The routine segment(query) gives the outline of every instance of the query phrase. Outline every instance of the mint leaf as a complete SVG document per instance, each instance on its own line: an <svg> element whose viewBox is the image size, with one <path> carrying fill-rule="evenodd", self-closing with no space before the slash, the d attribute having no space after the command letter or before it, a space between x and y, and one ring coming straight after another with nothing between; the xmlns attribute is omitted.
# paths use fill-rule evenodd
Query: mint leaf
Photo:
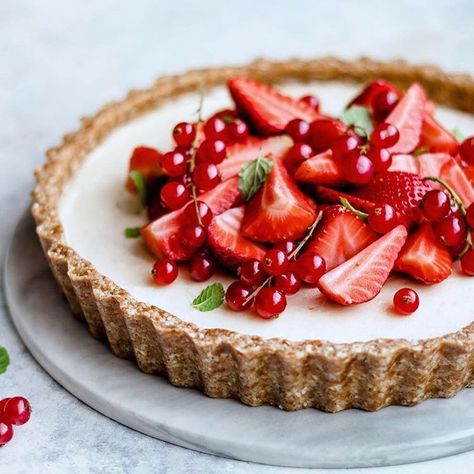
<svg viewBox="0 0 474 474"><path fill-rule="evenodd" d="M417 147L412 153L412 155L416 157L423 154L428 153L429 150L425 147Z"/></svg>
<svg viewBox="0 0 474 474"><path fill-rule="evenodd" d="M0 346L0 374L2 374L6 371L8 366L10 362L9 356L7 350L3 347Z"/></svg>
<svg viewBox="0 0 474 474"><path fill-rule="evenodd" d="M460 129L456 127L452 131L452 133L455 138L459 143L463 142L465 138L464 134L460 131Z"/></svg>
<svg viewBox="0 0 474 474"><path fill-rule="evenodd" d="M219 307L223 304L225 292L222 283L218 282L215 282L206 287L192 302L192 306L196 309L202 312L210 311L215 309Z"/></svg>
<svg viewBox="0 0 474 474"><path fill-rule="evenodd" d="M138 227L129 227L124 230L124 234L126 238L136 238L140 237L140 228Z"/></svg>
<svg viewBox="0 0 474 474"><path fill-rule="evenodd" d="M273 162L271 159L264 157L260 157L255 160L243 166L239 174L239 182L238 186L245 201L248 201L260 188L265 182L273 166Z"/></svg>
<svg viewBox="0 0 474 474"><path fill-rule="evenodd" d="M145 180L143 174L139 171L135 170L131 170L133 171L130 171L129 175L138 191L140 196L141 202L143 207L145 207L147 203L147 190Z"/></svg>
<svg viewBox="0 0 474 474"><path fill-rule="evenodd" d="M367 137L371 134L373 130L373 126L370 113L366 107L354 105L344 111L341 117L342 122L343 122L354 130L356 134L362 136Z"/></svg>

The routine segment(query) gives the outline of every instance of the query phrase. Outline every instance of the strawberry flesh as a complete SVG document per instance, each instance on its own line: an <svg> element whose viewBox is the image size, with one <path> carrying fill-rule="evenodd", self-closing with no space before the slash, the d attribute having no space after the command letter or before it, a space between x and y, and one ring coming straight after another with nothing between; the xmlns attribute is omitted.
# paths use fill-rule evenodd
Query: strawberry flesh
<svg viewBox="0 0 474 474"><path fill-rule="evenodd" d="M397 154L392 156L392 162L387 171L400 171L417 174L419 173L419 164L417 158L409 154Z"/></svg>
<svg viewBox="0 0 474 474"><path fill-rule="evenodd" d="M358 197L353 195L329 188L328 187L319 185L315 188L315 193L318 200L324 203L333 204L340 204L340 197L345 198L355 208L364 212L369 212L375 205L375 203Z"/></svg>
<svg viewBox="0 0 474 474"><path fill-rule="evenodd" d="M442 166L440 173L440 177L444 180L454 189L465 206L468 207L474 202L474 186L469 179L461 166L453 157L448 162Z"/></svg>
<svg viewBox="0 0 474 474"><path fill-rule="evenodd" d="M423 120L420 138L418 146L425 148L431 153L447 153L453 156L457 154L459 147L458 143L453 135L440 125L438 121L429 113L425 112Z"/></svg>
<svg viewBox="0 0 474 474"><path fill-rule="evenodd" d="M326 151L318 154L304 161L298 168L295 174L295 179L301 182L337 186L345 183L345 181L341 167L337 161L333 159L331 150Z"/></svg>
<svg viewBox="0 0 474 474"><path fill-rule="evenodd" d="M427 177L429 176L440 177L443 166L452 159L451 155L444 153L424 153L417 157L419 165L419 173L421 177ZM431 185L435 188L435 183Z"/></svg>

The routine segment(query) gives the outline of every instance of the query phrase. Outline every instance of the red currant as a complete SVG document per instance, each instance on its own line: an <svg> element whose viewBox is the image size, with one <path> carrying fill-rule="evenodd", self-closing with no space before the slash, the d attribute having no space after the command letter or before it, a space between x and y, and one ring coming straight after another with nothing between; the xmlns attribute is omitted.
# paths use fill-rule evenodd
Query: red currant
<svg viewBox="0 0 474 474"><path fill-rule="evenodd" d="M213 218L213 213L207 204L202 201L198 200L194 202L189 203L184 210L185 218L189 223L193 223L196 225L201 225L207 227L211 222Z"/></svg>
<svg viewBox="0 0 474 474"><path fill-rule="evenodd" d="M193 156L194 152L194 150L192 146L176 146L174 150L175 152L183 154L184 157L188 160Z"/></svg>
<svg viewBox="0 0 474 474"><path fill-rule="evenodd" d="M296 143L289 149L284 159L284 164L289 170L291 174L300 166L302 162L314 155L312 148L308 144L302 143Z"/></svg>
<svg viewBox="0 0 474 474"><path fill-rule="evenodd" d="M211 189L221 182L221 180L218 169L216 165L212 163L198 163L195 168L192 174L193 182L197 186L199 190L204 191Z"/></svg>
<svg viewBox="0 0 474 474"><path fill-rule="evenodd" d="M167 175L171 177L176 177L181 176L185 174L187 169L187 158L180 152L174 151L170 151L172 152L165 153L162 158L162 164L163 172Z"/></svg>
<svg viewBox="0 0 474 474"><path fill-rule="evenodd" d="M459 151L460 154L463 160L470 165L474 165L474 136L472 136L465 139L460 146Z"/></svg>
<svg viewBox="0 0 474 474"><path fill-rule="evenodd" d="M10 442L13 437L13 433L14 434L12 425L3 421L0 421L0 448L9 442Z"/></svg>
<svg viewBox="0 0 474 474"><path fill-rule="evenodd" d="M274 280L274 287L279 290L283 293L287 295L291 295L296 293L300 290L301 286L301 281L297 277L292 271L286 271L280 275L276 276Z"/></svg>
<svg viewBox="0 0 474 474"><path fill-rule="evenodd" d="M239 118L237 111L233 109L223 109L223 110L216 112L213 116L213 117L217 117L224 121L225 125L231 123Z"/></svg>
<svg viewBox="0 0 474 474"><path fill-rule="evenodd" d="M309 134L310 127L309 123L304 120L296 118L292 120L286 125L285 129L285 133L291 137L295 143L300 142L306 142L308 138Z"/></svg>
<svg viewBox="0 0 474 474"><path fill-rule="evenodd" d="M197 158L199 162L204 163L209 163L218 164L222 162L226 156L227 151L225 143L221 140L206 139L202 142L197 151Z"/></svg>
<svg viewBox="0 0 474 474"><path fill-rule="evenodd" d="M174 210L178 209L182 207L189 201L190 197L189 191L187 189L182 183L175 181L170 181L163 186L160 192L160 196L162 201L168 209Z"/></svg>
<svg viewBox="0 0 474 474"><path fill-rule="evenodd" d="M255 309L258 315L263 318L266 319L274 318L284 311L287 305L286 295L275 287L263 287L255 297Z"/></svg>
<svg viewBox="0 0 474 474"><path fill-rule="evenodd" d="M382 123L377 125L376 125L370 137L370 141L371 145L377 148L389 148L395 145L399 141L400 135L398 129L394 125L386 123Z"/></svg>
<svg viewBox="0 0 474 474"><path fill-rule="evenodd" d="M202 253L203 254L198 254L193 257L190 264L190 276L196 281L202 282L207 280L214 274L215 270L215 264L213 259L209 255Z"/></svg>
<svg viewBox="0 0 474 474"><path fill-rule="evenodd" d="M443 244L449 247L456 247L462 244L466 240L467 234L467 230L463 220L457 217L453 216L445 217L438 222L436 228L438 235L440 239Z"/></svg>
<svg viewBox="0 0 474 474"><path fill-rule="evenodd" d="M240 280L245 283L252 286L257 286L261 284L265 280L266 276L265 270L262 263L258 260L253 259L243 263L240 268Z"/></svg>
<svg viewBox="0 0 474 474"><path fill-rule="evenodd" d="M474 203L473 203L467 208L466 217L466 221L470 228L473 229L474 229Z"/></svg>
<svg viewBox="0 0 474 474"><path fill-rule="evenodd" d="M187 224L181 229L180 235L181 241L183 245L189 248L195 249L203 245L206 239L206 231L202 226L193 224Z"/></svg>
<svg viewBox="0 0 474 474"><path fill-rule="evenodd" d="M173 130L172 135L173 133L173 138L175 142L178 146L189 147L193 145L196 135L196 128L194 124L186 122L181 122L176 125Z"/></svg>
<svg viewBox="0 0 474 474"><path fill-rule="evenodd" d="M353 136L345 135L336 140L331 148L333 157L338 160L342 160L350 155L358 153L358 148L360 144L359 139Z"/></svg>
<svg viewBox="0 0 474 474"><path fill-rule="evenodd" d="M366 156L361 154L357 154L348 157L344 164L344 175L348 182L358 185L367 184L371 179L373 175L374 171L374 166L371 160Z"/></svg>
<svg viewBox="0 0 474 474"><path fill-rule="evenodd" d="M375 118L378 120L381 120L387 117L399 101L399 94L392 89L385 89L376 94L372 102L372 106Z"/></svg>
<svg viewBox="0 0 474 474"><path fill-rule="evenodd" d="M157 261L154 265L152 271L152 275L153 279L157 284L162 285L167 285L172 283L177 278L178 274L178 269L177 264L173 261L169 259L163 259Z"/></svg>
<svg viewBox="0 0 474 474"><path fill-rule="evenodd" d="M460 261L461 269L463 273L469 276L474 276L474 251L472 248L466 252L461 258Z"/></svg>
<svg viewBox="0 0 474 474"><path fill-rule="evenodd" d="M253 299L247 300L253 291L252 287L244 283L239 281L235 281L227 288L226 292L225 297L227 304L232 310L237 311L242 311L251 307L253 303Z"/></svg>
<svg viewBox="0 0 474 474"><path fill-rule="evenodd" d="M371 160L374 166L374 171L379 172L387 171L390 166L391 166L392 162L392 154L385 148L381 148L371 147L367 153L368 158Z"/></svg>
<svg viewBox="0 0 474 474"><path fill-rule="evenodd" d="M223 140L226 135L226 124L219 116L214 116L209 119L204 125L203 129L205 135L207 139L216 140Z"/></svg>
<svg viewBox="0 0 474 474"><path fill-rule="evenodd" d="M403 315L407 315L412 313L418 309L419 305L419 298L417 293L413 290L409 288L402 288L396 292L393 298L393 303L396 310Z"/></svg>
<svg viewBox="0 0 474 474"><path fill-rule="evenodd" d="M422 210L423 214L427 220L435 222L449 215L451 211L451 203L450 198L444 191L438 190L432 190L427 192L424 196L422 200Z"/></svg>
<svg viewBox="0 0 474 474"><path fill-rule="evenodd" d="M398 216L396 211L391 205L387 204L377 204L369 210L368 215L368 223L372 230L378 233L383 234L387 233L398 225Z"/></svg>
<svg viewBox="0 0 474 474"><path fill-rule="evenodd" d="M278 249L283 251L286 255L290 255L295 249L297 244L293 241L287 240L283 240L278 242L274 245L274 249Z"/></svg>
<svg viewBox="0 0 474 474"><path fill-rule="evenodd" d="M311 285L315 285L319 280L322 275L326 272L326 264L324 258L317 254L305 253L296 260L292 265L292 269L298 278L306 283Z"/></svg>
<svg viewBox="0 0 474 474"><path fill-rule="evenodd" d="M239 142L243 141L247 138L249 134L249 130L247 124L241 120L235 120L235 121L227 125L227 135L230 142Z"/></svg>
<svg viewBox="0 0 474 474"><path fill-rule="evenodd" d="M277 249L270 249L265 255L263 263L263 266L266 272L270 275L279 275L283 273L287 269L288 265L288 258L285 252L281 250Z"/></svg>
<svg viewBox="0 0 474 474"><path fill-rule="evenodd" d="M28 422L30 418L31 414L31 407L27 399L23 397L12 397L7 400L3 407L3 415L0 416L1 420L8 424L17 425L22 425Z"/></svg>
<svg viewBox="0 0 474 474"><path fill-rule="evenodd" d="M303 96L300 100L308 105L317 112L319 111L320 107L320 102L318 98L316 96L312 95L306 95L308 96Z"/></svg>
<svg viewBox="0 0 474 474"><path fill-rule="evenodd" d="M321 152L329 149L342 134L339 129L336 122L330 119L317 119L310 124L310 131L309 142L315 152Z"/></svg>

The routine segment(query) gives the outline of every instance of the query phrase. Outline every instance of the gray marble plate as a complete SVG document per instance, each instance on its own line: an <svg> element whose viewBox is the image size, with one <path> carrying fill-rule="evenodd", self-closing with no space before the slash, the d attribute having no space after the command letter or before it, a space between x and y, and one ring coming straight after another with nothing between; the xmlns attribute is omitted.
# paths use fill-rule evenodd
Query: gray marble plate
<svg viewBox="0 0 474 474"><path fill-rule="evenodd" d="M426 460L463 452L474 448L474 390L465 390L455 398L447 400L431 400L413 408L390 407L375 413L352 410L329 414L310 409L289 413L270 407L251 408L232 400L211 399L194 390L174 388L164 378L142 374L131 362L115 358L104 344L91 338L84 327L70 315L67 305L60 294L50 273L35 235L32 219L26 213L17 228L5 264L5 289L12 318L21 336L33 355L49 374L74 395L103 414L145 434L182 446L204 452L237 459L275 465L302 467L358 467L391 465Z"/></svg>

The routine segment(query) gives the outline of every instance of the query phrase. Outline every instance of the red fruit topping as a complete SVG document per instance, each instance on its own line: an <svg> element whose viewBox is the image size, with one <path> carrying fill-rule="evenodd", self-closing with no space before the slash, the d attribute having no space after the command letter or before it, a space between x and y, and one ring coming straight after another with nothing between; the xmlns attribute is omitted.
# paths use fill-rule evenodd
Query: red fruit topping
<svg viewBox="0 0 474 474"><path fill-rule="evenodd" d="M418 144L420 137L426 99L426 94L422 87L415 82L408 90L385 120L385 122L392 124L399 130L400 137L396 145L388 149L393 153L408 153L414 150Z"/></svg>
<svg viewBox="0 0 474 474"><path fill-rule="evenodd" d="M326 269L329 271L348 260L377 239L377 235L359 218L342 206L334 206L325 210L323 221L319 225L313 238L309 243L306 252L321 255L324 259L326 263Z"/></svg>
<svg viewBox="0 0 474 474"><path fill-rule="evenodd" d="M400 134L397 128L393 125L389 123L379 123L374 129L370 137L370 142L373 147L380 148L389 148L394 146L398 142L400 138Z"/></svg>
<svg viewBox="0 0 474 474"><path fill-rule="evenodd" d="M193 225L198 226L208 227L212 220L214 216L212 211L208 205L202 200L197 200L196 203L192 202L187 205L184 211L184 215L185 221Z"/></svg>
<svg viewBox="0 0 474 474"><path fill-rule="evenodd" d="M172 210L178 209L182 207L189 201L190 197L189 191L187 189L182 183L174 181L170 181L163 186L160 192L161 199L165 206Z"/></svg>
<svg viewBox="0 0 474 474"><path fill-rule="evenodd" d="M326 151L318 154L302 162L296 171L294 176L297 181L318 184L334 185L336 186L345 183L345 179L343 173L343 167L334 159L333 159L331 150Z"/></svg>
<svg viewBox="0 0 474 474"><path fill-rule="evenodd" d="M226 136L226 124L219 116L215 116L210 118L207 122L204 123L203 129L206 139L215 140L224 140Z"/></svg>
<svg viewBox="0 0 474 474"><path fill-rule="evenodd" d="M274 279L273 284L275 288L281 292L286 295L292 295L296 293L300 290L301 286L301 281L297 277L294 272L290 271L286 271L280 275L277 275Z"/></svg>
<svg viewBox="0 0 474 474"><path fill-rule="evenodd" d="M174 140L177 146L191 147L193 144L196 137L196 128L194 124L186 122L182 122L177 124L174 128L172 134Z"/></svg>
<svg viewBox="0 0 474 474"><path fill-rule="evenodd" d="M203 245L206 239L206 231L202 226L193 224L186 224L182 229L180 233L180 237L181 241L184 246L192 249L196 249Z"/></svg>
<svg viewBox="0 0 474 474"><path fill-rule="evenodd" d="M401 251L395 266L395 270L405 273L418 280L426 284L434 284L442 281L451 275L452 267L452 257L450 252L439 241L430 223L426 223L421 226L412 234L408 238L405 245Z"/></svg>
<svg viewBox="0 0 474 474"><path fill-rule="evenodd" d="M263 283L266 277L265 270L261 261L257 260L248 260L241 265L239 275L241 281L249 285L253 286L257 286Z"/></svg>
<svg viewBox="0 0 474 474"><path fill-rule="evenodd" d="M275 242L285 239L297 239L304 235L307 229L314 221L316 217L314 205L299 189L291 178L281 162L275 160L273 167L264 185L248 203L245 210L245 214L242 224L242 232L245 236L258 241L269 242Z"/></svg>
<svg viewBox="0 0 474 474"><path fill-rule="evenodd" d="M285 129L285 133L291 137L295 143L298 142L306 142L309 135L310 126L308 122L304 120L300 119L293 119L286 125Z"/></svg>
<svg viewBox="0 0 474 474"><path fill-rule="evenodd" d="M3 421L0 421L0 447L1 447L10 442L13 437L13 433L14 434L12 425Z"/></svg>
<svg viewBox="0 0 474 474"><path fill-rule="evenodd" d="M466 217L466 221L468 225L471 229L474 229L474 203L467 208Z"/></svg>
<svg viewBox="0 0 474 474"><path fill-rule="evenodd" d="M319 281L319 289L330 299L342 305L346 305L363 303L372 299L379 293L386 281L394 265L396 259L407 238L407 232L404 226L400 225L381 237L363 250L341 265L322 276Z"/></svg>
<svg viewBox="0 0 474 474"><path fill-rule="evenodd" d="M343 135L335 141L331 148L334 159L341 161L348 156L358 153L358 148L360 144L360 140L358 137L349 135Z"/></svg>
<svg viewBox="0 0 474 474"><path fill-rule="evenodd" d="M176 146L174 150L175 152L183 154L188 161L193 155L194 153L194 151L193 147L189 146Z"/></svg>
<svg viewBox="0 0 474 474"><path fill-rule="evenodd" d="M412 158L419 163L419 170L413 172L418 173L422 177L426 177L431 176L440 177L441 173L441 170L445 164L449 162L452 158L449 154L445 153L425 153L427 154L422 154L417 157ZM431 186L435 187L436 183Z"/></svg>
<svg viewBox="0 0 474 474"><path fill-rule="evenodd" d="M3 414L6 403L12 398L10 397L8 397L1 400L0 401L0 419L1 419Z"/></svg>
<svg viewBox="0 0 474 474"><path fill-rule="evenodd" d="M391 163L387 171L400 171L409 173L418 174L420 166L418 158L411 155L403 154L398 154L394 155L391 155ZM377 159L373 160L375 169L377 167L376 163ZM372 158L370 155L371 150L369 150L368 155ZM382 170L376 170L377 171L384 171Z"/></svg>
<svg viewBox="0 0 474 474"><path fill-rule="evenodd" d="M393 303L396 310L400 313L404 315L410 314L414 312L418 309L419 305L419 298L416 292L409 288L402 288L396 292L393 299Z"/></svg>
<svg viewBox="0 0 474 474"><path fill-rule="evenodd" d="M297 244L293 241L287 240L283 240L276 243L275 242L274 248L277 249L282 250L286 255L290 255L295 249Z"/></svg>
<svg viewBox="0 0 474 474"><path fill-rule="evenodd" d="M248 138L249 130L247 124L241 120L236 120L226 126L227 132L227 136L230 142L240 142L244 141Z"/></svg>
<svg viewBox="0 0 474 474"><path fill-rule="evenodd" d="M181 176L185 174L187 169L187 157L182 153L175 151L170 151L172 152L165 153L162 158L162 167L165 174L171 177L176 177Z"/></svg>
<svg viewBox="0 0 474 474"><path fill-rule="evenodd" d="M162 285L167 285L175 281L178 275L178 268L175 262L169 259L165 259L159 260L154 264L152 271L152 275L153 279L157 284Z"/></svg>
<svg viewBox="0 0 474 474"><path fill-rule="evenodd" d="M450 213L451 209L451 202L450 198L444 191L436 190L432 190L427 192L423 198L422 203L422 210L423 214L427 220L432 221L437 221L445 217Z"/></svg>
<svg viewBox="0 0 474 474"><path fill-rule="evenodd" d="M317 284L322 275L326 272L326 263L324 258L318 254L308 251L307 251L291 264L291 268L298 278L308 284L313 285Z"/></svg>
<svg viewBox="0 0 474 474"><path fill-rule="evenodd" d="M151 183L155 180L163 175L161 164L162 155L157 149L141 146L134 149L131 158L130 157L129 171L139 171L143 176L147 184ZM128 177L126 186L130 191L135 192L137 191L134 183L132 179Z"/></svg>
<svg viewBox="0 0 474 474"><path fill-rule="evenodd" d="M469 276L474 276L474 250L472 249L471 249L464 254L460 261L461 269L463 273Z"/></svg>
<svg viewBox="0 0 474 474"><path fill-rule="evenodd" d="M392 156L390 152L385 148L377 148L371 147L367 153L367 157L371 160L374 167L374 172L380 172L387 171L392 165Z"/></svg>
<svg viewBox="0 0 474 474"><path fill-rule="evenodd" d="M255 297L255 310L260 317L264 319L270 319L276 317L286 309L287 303L286 297L283 292L273 287L263 287Z"/></svg>
<svg viewBox="0 0 474 474"><path fill-rule="evenodd" d="M357 209L362 211L367 212L375 205L375 203L346 193L323 186L316 186L316 197L322 202L332 204L340 204L340 197L347 199L350 204Z"/></svg>
<svg viewBox="0 0 474 474"><path fill-rule="evenodd" d="M225 143L221 140L217 139L207 139L202 142L197 151L197 160L201 163L207 163L218 164L222 162L226 156L227 152Z"/></svg>
<svg viewBox="0 0 474 474"><path fill-rule="evenodd" d="M459 151L460 154L462 159L469 165L474 165L474 136L472 136L465 139L460 146Z"/></svg>
<svg viewBox="0 0 474 474"><path fill-rule="evenodd" d="M418 147L427 149L431 153L447 153L454 156L458 153L459 145L454 136L439 124L430 113L425 111Z"/></svg>
<svg viewBox="0 0 474 474"><path fill-rule="evenodd" d="M189 269L191 278L195 280L200 282L208 280L215 272L215 264L213 259L209 255L203 254L197 254L192 258Z"/></svg>
<svg viewBox="0 0 474 474"><path fill-rule="evenodd" d="M3 414L0 415L0 419L4 422L8 424L15 425L22 425L26 424L29 420L31 415L31 407L29 402L26 398L17 396L17 397L8 398L6 402L3 406ZM2 444L0 440L0 445Z"/></svg>
<svg viewBox="0 0 474 474"><path fill-rule="evenodd" d="M243 236L240 230L242 221L244 214L244 207L237 207L229 210L215 217L208 228L208 240L212 251L226 266L235 267L244 262L250 260L263 260L266 252L264 248Z"/></svg>
<svg viewBox="0 0 474 474"><path fill-rule="evenodd" d="M308 105L309 106L317 112L319 112L320 106L320 102L318 98L316 96L312 95L309 95L301 97L300 101Z"/></svg>
<svg viewBox="0 0 474 474"><path fill-rule="evenodd" d="M374 166L371 160L365 155L359 154L348 157L344 164L343 170L344 176L348 182L353 184L360 185L367 184L371 179L374 173Z"/></svg>
<svg viewBox="0 0 474 474"><path fill-rule="evenodd" d="M218 169L216 165L212 163L197 163L192 174L192 178L194 183L200 191L205 191L211 189L221 182L221 177L220 177Z"/></svg>
<svg viewBox="0 0 474 474"><path fill-rule="evenodd" d="M379 91L374 97L372 103L373 114L377 120L382 120L386 118L388 114L392 111L398 102L400 97L399 93L393 89L387 89Z"/></svg>
<svg viewBox="0 0 474 474"><path fill-rule="evenodd" d="M474 185L468 178L466 174L457 161L451 157L449 161L441 168L440 177L450 185L455 191L463 203L466 207L473 203L474 203Z"/></svg>
<svg viewBox="0 0 474 474"><path fill-rule="evenodd" d="M362 105L368 107L371 112L376 115L374 108L374 100L378 94L384 91L393 91L399 98L400 94L397 88L388 82L381 80L377 80L367 85L363 90L357 97L352 100L349 106L357 104L358 105Z"/></svg>
<svg viewBox="0 0 474 474"><path fill-rule="evenodd" d="M345 126L339 122L332 119L322 118L314 121L310 124L309 142L316 153L319 153L327 150L335 143L337 139L341 137L345 131Z"/></svg>
<svg viewBox="0 0 474 474"><path fill-rule="evenodd" d="M270 275L279 275L286 271L288 264L288 260L287 255L284 251L277 249L270 249L265 255L263 262L263 266L266 272Z"/></svg>
<svg viewBox="0 0 474 474"><path fill-rule="evenodd" d="M294 175L296 171L303 162L314 154L312 148L308 145L304 143L295 143L288 151L283 161L284 164L290 174L290 175Z"/></svg>
<svg viewBox="0 0 474 474"><path fill-rule="evenodd" d="M228 84L229 90L238 108L249 120L258 131L263 134L272 135L281 133L289 122L295 118L299 118L310 122L318 116L317 112L311 107L305 103L285 95L269 86L250 79L240 77L236 77L229 80Z"/></svg>
<svg viewBox="0 0 474 474"><path fill-rule="evenodd" d="M398 216L396 211L391 205L387 204L377 204L372 208L371 208L368 214L368 223L371 229L376 232L380 234L384 234L390 231L398 225Z"/></svg>
<svg viewBox="0 0 474 474"><path fill-rule="evenodd" d="M222 162L218 166L223 181L239 174L244 165L256 159L260 156L270 157L276 160L284 157L291 146L293 142L288 136L279 136L265 139L261 139L253 137L249 138L244 142L231 145L227 147L227 158Z"/></svg>
<svg viewBox="0 0 474 474"><path fill-rule="evenodd" d="M251 299L247 301L247 298L251 295L253 291L252 287L246 284L239 281L235 281L227 288L226 292L225 297L227 304L232 310L237 311L242 311L251 307L253 300Z"/></svg>
<svg viewBox="0 0 474 474"><path fill-rule="evenodd" d="M454 248L460 246L465 242L467 235L467 231L466 226L463 220L455 216L449 216L442 219L437 223L436 227L436 231L440 240L445 246Z"/></svg>

